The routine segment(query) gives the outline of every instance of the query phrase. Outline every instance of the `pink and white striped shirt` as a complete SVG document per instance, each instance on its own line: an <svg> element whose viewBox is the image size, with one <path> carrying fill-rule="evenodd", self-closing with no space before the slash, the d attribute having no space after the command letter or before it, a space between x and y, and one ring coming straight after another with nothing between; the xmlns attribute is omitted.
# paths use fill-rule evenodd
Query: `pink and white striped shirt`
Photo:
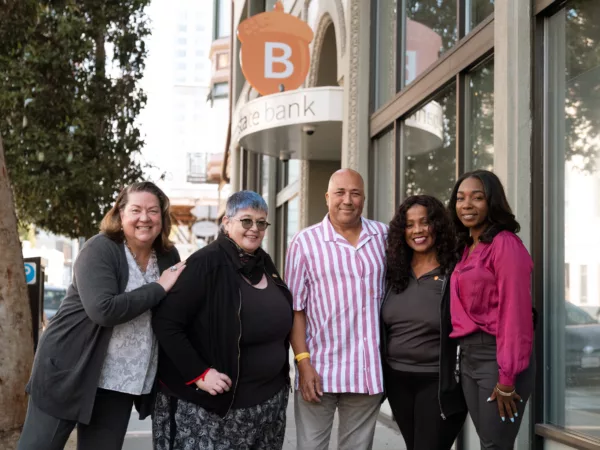
<svg viewBox="0 0 600 450"><path fill-rule="evenodd" d="M336 232L326 216L322 222L301 231L295 235L289 247L286 262L285 279L294 297L293 310L305 310L307 323L307 344L313 366L322 378L324 393L367 393L372 395L383 392L383 382L379 343L379 328L380 306L385 286L385 244L387 236L387 226L382 223L362 218L362 230L356 248Z"/></svg>

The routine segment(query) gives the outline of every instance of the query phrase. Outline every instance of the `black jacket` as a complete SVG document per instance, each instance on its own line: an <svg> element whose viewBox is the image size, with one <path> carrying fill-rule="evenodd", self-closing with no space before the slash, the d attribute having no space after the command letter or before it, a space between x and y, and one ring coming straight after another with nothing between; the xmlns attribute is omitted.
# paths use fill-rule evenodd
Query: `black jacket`
<svg viewBox="0 0 600 450"><path fill-rule="evenodd" d="M36 353L31 376L26 388L36 406L53 417L88 424L91 417L100 375L114 326L131 320L157 305L166 295L165 290L157 283L149 283L130 292L125 292L128 281L129 271L124 245L113 241L103 234L99 234L87 241L75 261L73 280L59 309L42 335ZM156 390L151 393L137 397L136 406L142 420L152 412ZM156 253L160 272L179 262L180 258L176 248L166 253Z"/></svg>
<svg viewBox="0 0 600 450"><path fill-rule="evenodd" d="M153 318L153 327L160 344L158 375L163 391L170 395L199 405L209 411L224 417L233 403L239 372L239 359L241 332L241 298L239 270L241 266L236 250L222 234L216 241L197 251L186 260L186 267L173 288L155 312ZM233 388L228 392L214 396L196 388L194 382L209 368L213 368L231 377ZM264 252L266 274L280 287L290 305L290 313L292 316L292 295L276 270L271 258ZM285 372L289 386L289 363L286 362ZM289 335L284 343L289 352Z"/></svg>
<svg viewBox="0 0 600 450"><path fill-rule="evenodd" d="M442 290L443 293L440 305L440 318L441 322L439 368L439 385L438 394L440 406L440 412L443 418L447 417L454 414L466 412L467 409L463 394L461 385L457 380L458 373L457 366L457 351L458 341L449 337L452 330L450 311L450 276L446 275ZM385 364L387 352L388 334L382 318L380 318L381 342L380 346L383 364ZM388 298L392 289L389 285L380 310L383 311L383 306Z"/></svg>

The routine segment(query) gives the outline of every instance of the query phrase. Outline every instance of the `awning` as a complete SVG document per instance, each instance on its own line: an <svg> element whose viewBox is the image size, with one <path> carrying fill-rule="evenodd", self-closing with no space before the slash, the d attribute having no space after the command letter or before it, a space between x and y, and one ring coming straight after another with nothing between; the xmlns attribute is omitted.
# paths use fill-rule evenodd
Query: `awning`
<svg viewBox="0 0 600 450"><path fill-rule="evenodd" d="M235 111L232 121L232 143L240 145L250 151L284 159L325 160L341 160L342 121L343 117L343 87L326 86L314 88L302 89L265 96L249 101Z"/></svg>

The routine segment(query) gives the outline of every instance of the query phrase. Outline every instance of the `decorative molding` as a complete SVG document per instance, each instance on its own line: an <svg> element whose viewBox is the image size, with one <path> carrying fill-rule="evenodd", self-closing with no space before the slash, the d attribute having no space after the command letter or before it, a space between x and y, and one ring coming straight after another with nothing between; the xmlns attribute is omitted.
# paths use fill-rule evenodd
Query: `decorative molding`
<svg viewBox="0 0 600 450"><path fill-rule="evenodd" d="M325 13L321 18L318 24L312 46L311 63L309 74L306 83L306 87L312 87L316 86L320 62L321 51L322 49L326 33L329 27L333 24L333 20L329 13Z"/></svg>
<svg viewBox="0 0 600 450"><path fill-rule="evenodd" d="M344 9L343 0L329 0L325 2L321 0L321 3L330 4L331 2L335 3L335 9L337 17L337 21L333 20L336 32L336 36L339 40L340 44L339 48L340 52L339 58L344 57L346 51L347 43L347 30ZM308 21L308 12L310 4L312 0L305 0L305 5L304 3L306 14L306 21ZM331 8L325 7L324 9L331 17L332 15L328 10Z"/></svg>
<svg viewBox="0 0 600 450"><path fill-rule="evenodd" d="M346 50L346 42L347 37L346 24L343 5L341 0L335 0L336 8L338 16L339 24L339 30L340 34L339 38L341 43L341 57L344 57Z"/></svg>
<svg viewBox="0 0 600 450"><path fill-rule="evenodd" d="M360 63L359 59L360 53L359 39L360 35L360 13L362 0L350 0L350 52L348 64L349 68L348 83L348 134L347 157L348 167L355 169L357 165L356 157L358 149L359 115L358 100L359 88L359 67Z"/></svg>

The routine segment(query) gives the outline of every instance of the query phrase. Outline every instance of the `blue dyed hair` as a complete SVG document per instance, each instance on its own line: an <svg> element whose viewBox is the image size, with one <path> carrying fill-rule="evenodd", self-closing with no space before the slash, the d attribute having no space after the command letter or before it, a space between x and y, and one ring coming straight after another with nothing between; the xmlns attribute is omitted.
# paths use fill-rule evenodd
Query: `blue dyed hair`
<svg viewBox="0 0 600 450"><path fill-rule="evenodd" d="M268 207L263 197L254 191L244 190L233 194L227 199L225 215L230 218L235 216L240 210L250 209L262 211L268 214Z"/></svg>

